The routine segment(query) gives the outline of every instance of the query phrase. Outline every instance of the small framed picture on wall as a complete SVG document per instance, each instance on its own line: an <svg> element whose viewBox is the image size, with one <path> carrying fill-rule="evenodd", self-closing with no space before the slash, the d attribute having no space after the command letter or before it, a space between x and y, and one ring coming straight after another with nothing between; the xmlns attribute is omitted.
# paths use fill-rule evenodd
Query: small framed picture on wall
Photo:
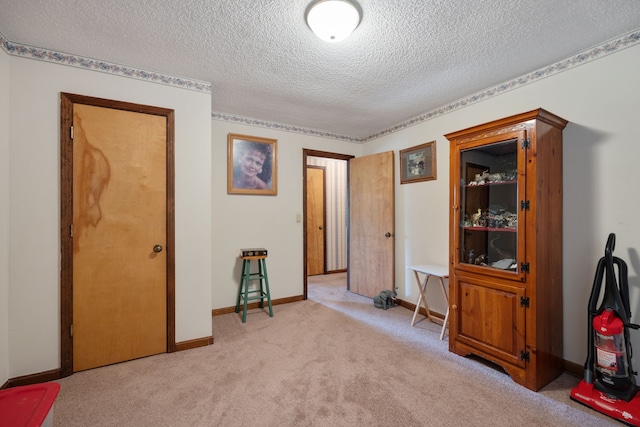
<svg viewBox="0 0 640 427"><path fill-rule="evenodd" d="M228 194L277 195L277 140L273 139L237 134L228 134Z"/></svg>
<svg viewBox="0 0 640 427"><path fill-rule="evenodd" d="M427 143L416 146L406 149L400 151L400 180L401 184L417 182L437 179L436 172L436 147L435 140Z"/></svg>

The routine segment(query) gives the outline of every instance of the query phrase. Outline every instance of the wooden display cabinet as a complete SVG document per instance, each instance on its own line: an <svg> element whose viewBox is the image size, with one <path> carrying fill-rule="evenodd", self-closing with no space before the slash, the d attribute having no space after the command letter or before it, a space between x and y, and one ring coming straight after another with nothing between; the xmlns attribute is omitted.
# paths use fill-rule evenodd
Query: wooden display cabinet
<svg viewBox="0 0 640 427"><path fill-rule="evenodd" d="M499 365L519 384L536 391L560 375L563 369L562 260L562 133L567 121L544 110L539 109L445 135L451 144L450 191L450 323L449 350L460 355L476 354Z"/></svg>

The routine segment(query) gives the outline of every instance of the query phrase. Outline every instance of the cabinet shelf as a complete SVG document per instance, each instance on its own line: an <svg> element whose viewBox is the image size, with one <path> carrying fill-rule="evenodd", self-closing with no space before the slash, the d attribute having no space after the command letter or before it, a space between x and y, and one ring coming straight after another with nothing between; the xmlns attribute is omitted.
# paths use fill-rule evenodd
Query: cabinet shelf
<svg viewBox="0 0 640 427"><path fill-rule="evenodd" d="M465 188L483 188L496 186L513 184L517 184L518 180L511 180L509 181L503 181L491 182L483 184L467 184L466 183Z"/></svg>
<svg viewBox="0 0 640 427"><path fill-rule="evenodd" d="M500 228L481 227L467 226L462 227L465 231L469 230L471 231L500 232L513 233L517 233L518 230L515 228L506 228L508 227Z"/></svg>

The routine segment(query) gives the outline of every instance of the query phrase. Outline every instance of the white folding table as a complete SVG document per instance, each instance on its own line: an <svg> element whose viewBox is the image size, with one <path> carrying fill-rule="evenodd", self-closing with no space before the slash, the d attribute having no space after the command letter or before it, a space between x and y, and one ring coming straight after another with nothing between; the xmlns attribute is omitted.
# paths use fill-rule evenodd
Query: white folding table
<svg viewBox="0 0 640 427"><path fill-rule="evenodd" d="M426 310L427 318L434 323L442 324L440 339L444 339L444 334L448 323L449 309L449 305L448 296L444 282L444 279L449 277L449 270L446 266L427 264L409 266L408 269L412 270L414 273L419 291L419 295L418 299L412 320L411 325L414 326L416 318L422 304ZM430 276L433 276L439 279L439 280L444 297L447 304L447 310L443 321L435 316L431 315L427 302L425 292ZM424 274L424 278L421 281L420 274Z"/></svg>

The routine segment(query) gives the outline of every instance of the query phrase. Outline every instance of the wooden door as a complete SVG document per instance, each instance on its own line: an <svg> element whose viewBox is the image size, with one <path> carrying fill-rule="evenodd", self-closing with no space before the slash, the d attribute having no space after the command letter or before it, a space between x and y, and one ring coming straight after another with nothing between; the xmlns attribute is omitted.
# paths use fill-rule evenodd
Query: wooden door
<svg viewBox="0 0 640 427"><path fill-rule="evenodd" d="M350 291L373 298L383 290L391 290L395 289L394 270L394 161L393 151L351 159L349 165L349 244L348 279Z"/></svg>
<svg viewBox="0 0 640 427"><path fill-rule="evenodd" d="M72 107L71 165L72 208L70 234L72 250L67 253L71 256L70 271L62 274L71 281L71 305L63 308L63 317L70 316L72 339L70 353L74 372L165 352L176 343L168 340L173 333L173 279L167 272L173 270L173 253L169 257L173 236L173 218L169 222L167 212L173 211L172 176L168 178L168 161L170 136L167 116L75 102ZM71 314L64 314L65 309L71 309ZM63 223L70 217L63 214Z"/></svg>
<svg viewBox="0 0 640 427"><path fill-rule="evenodd" d="M325 237L326 235L325 222L326 215L325 210L325 167L308 166L306 178L307 194L307 230L308 234L307 239L307 275L315 275L324 274L326 265L325 260Z"/></svg>

